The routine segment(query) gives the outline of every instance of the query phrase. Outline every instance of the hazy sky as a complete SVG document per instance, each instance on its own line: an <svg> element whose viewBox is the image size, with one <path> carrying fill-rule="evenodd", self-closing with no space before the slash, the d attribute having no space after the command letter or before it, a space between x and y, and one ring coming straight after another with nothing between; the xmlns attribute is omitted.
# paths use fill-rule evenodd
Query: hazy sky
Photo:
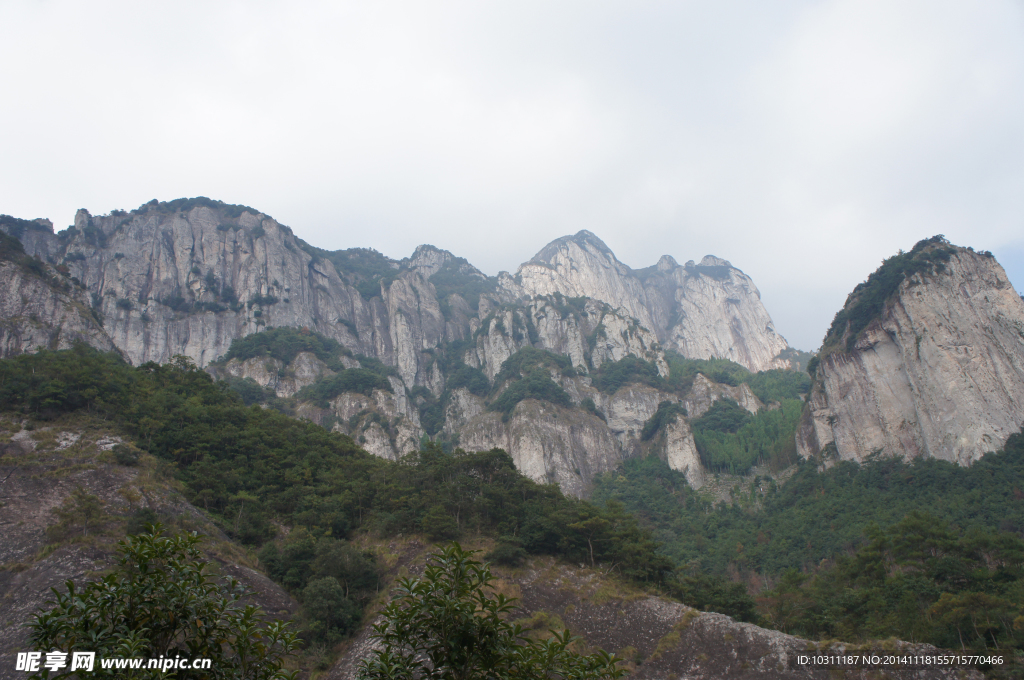
<svg viewBox="0 0 1024 680"><path fill-rule="evenodd" d="M847 293L889 256L935 234L996 254L1019 290L1024 289L1024 4L1019 0L656 2L533 2L137 2L0 0L0 212L25 218L48 217L63 229L81 206L98 215L149 201L200 195L257 207L323 248L371 247L398 259L426 241L465 257L488 274L514 269L552 239L586 228L596 233L631 267L647 267L667 252L683 263L712 252L751 274L779 331L797 348L815 349Z"/></svg>

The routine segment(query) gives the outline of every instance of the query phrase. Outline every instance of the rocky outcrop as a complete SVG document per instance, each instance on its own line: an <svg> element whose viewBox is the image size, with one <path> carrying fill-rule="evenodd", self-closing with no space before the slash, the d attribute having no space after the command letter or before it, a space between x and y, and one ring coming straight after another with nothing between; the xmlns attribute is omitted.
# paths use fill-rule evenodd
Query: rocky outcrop
<svg viewBox="0 0 1024 680"><path fill-rule="evenodd" d="M627 385L610 395L598 391L590 386L588 378L553 376L577 404L586 399L594 400L596 414L577 408L564 408L546 402L529 399L519 402L508 419L503 420L500 414L486 411L483 400L464 391L448 403L448 432L458 434L460 446L469 450L506 449L512 456L518 469L535 481L542 483L557 483L566 495L588 496L594 477L617 468L627 459L656 452L674 469L683 472L692 486L698 488L703 485L705 475L687 419L680 416L657 441L646 442L641 439L642 430L663 401L677 401L676 396L645 385ZM728 394L729 386L719 386L721 394Z"/></svg>
<svg viewBox="0 0 1024 680"><path fill-rule="evenodd" d="M771 319L761 302L759 292L750 279L727 261L708 255L697 265L692 260L681 266L670 256L663 256L657 265L635 272L619 261L603 242L585 229L574 236L557 239L520 267L515 277L500 277L499 284L517 296L547 296L559 294L569 297L585 297L604 302L655 334L662 345L690 358L726 358L755 371L788 367L788 362L778 357L788 344L775 330Z"/></svg>
<svg viewBox="0 0 1024 680"><path fill-rule="evenodd" d="M993 257L943 243L934 243L920 250L921 257L945 248L949 259L931 271L919 272L905 278L877 316L857 334L834 329L836 337L826 342L797 437L798 451L804 456L822 456L826 459L862 460L872 455L937 458L965 465L999 448L1024 422L1024 304ZM854 293L846 306L851 310L864 291Z"/></svg>
<svg viewBox="0 0 1024 680"><path fill-rule="evenodd" d="M302 402L297 410L297 415L334 431L349 435L366 451L379 457L396 460L407 454L418 450L424 431L420 423L418 411L407 396L404 384L400 378L390 377L391 391L376 389L369 395L353 392L345 392L330 400L326 408L320 408L309 402Z"/></svg>
<svg viewBox="0 0 1024 680"><path fill-rule="evenodd" d="M233 359L220 366L211 365L207 370L216 378L227 376L243 379L251 379L262 387L273 390L276 396L284 398L293 396L302 389L335 373L311 352L300 352L290 364L285 365L281 360L269 357L241 360ZM358 361L342 356L341 360L346 368L359 367Z"/></svg>
<svg viewBox="0 0 1024 680"><path fill-rule="evenodd" d="M0 281L4 281L0 293L0 358L46 349L51 350L68 349L80 341L108 352L115 349L114 344L101 325L99 317L90 309L85 292L73 286L47 266L42 277L11 261L0 261Z"/></svg>
<svg viewBox="0 0 1024 680"><path fill-rule="evenodd" d="M733 400L752 414L756 414L764 405L753 393L749 386L745 383L735 386L726 385L715 383L702 374L697 374L689 393L681 400L690 418L699 418L707 412L715 401L723 398Z"/></svg>

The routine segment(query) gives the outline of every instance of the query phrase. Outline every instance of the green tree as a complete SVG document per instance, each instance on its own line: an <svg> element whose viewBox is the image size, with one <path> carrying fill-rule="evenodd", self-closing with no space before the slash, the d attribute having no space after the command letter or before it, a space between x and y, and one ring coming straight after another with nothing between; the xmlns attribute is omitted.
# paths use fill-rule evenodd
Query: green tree
<svg viewBox="0 0 1024 680"><path fill-rule="evenodd" d="M49 610L39 612L30 627L32 648L42 651L95 651L97 658L118 657L210 658L210 669L176 669L178 679L291 680L296 674L281 669L283 660L299 645L294 633L287 630L288 623L266 621L262 611L252 605L242 606L239 601L244 591L234 579L219 584L208 574L197 545L200 539L197 534L164 536L159 525L152 525L148 533L127 537L119 543L119 558L114 572L81 588L68 580L66 594L56 591ZM97 661L90 676L127 678L125 670L104 670ZM160 670L127 671L135 678L163 677Z"/></svg>
<svg viewBox="0 0 1024 680"><path fill-rule="evenodd" d="M381 647L359 667L360 680L463 680L526 680L555 678L573 680L622 677L624 670L616 667L617 659L603 651L588 656L570 651L569 647L575 640L566 629L544 641L528 639L519 625L510 624L503 616L514 608L514 599L488 593L492 577L489 566L471 558L475 551L465 551L455 542L432 554L421 579L401 579L395 597L383 612L382 621L373 628Z"/></svg>

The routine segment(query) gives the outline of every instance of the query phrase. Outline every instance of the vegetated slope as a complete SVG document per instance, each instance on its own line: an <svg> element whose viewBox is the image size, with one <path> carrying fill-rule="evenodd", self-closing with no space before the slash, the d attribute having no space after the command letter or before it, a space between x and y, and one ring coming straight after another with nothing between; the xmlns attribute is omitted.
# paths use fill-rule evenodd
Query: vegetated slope
<svg viewBox="0 0 1024 680"><path fill-rule="evenodd" d="M85 409L41 421L25 413L0 412L0 524L5 530L0 551L0 680L24 678L26 673L16 670L15 655L30 650L26 625L52 595L51 588L63 590L68 579L80 586L113 566L115 543L129 533L139 533L147 523L159 521L173 532L197 531L208 536L201 545L215 574L237 578L248 592L247 600L274 615L289 618L298 611L298 603L256 569L256 561L242 547L230 542L204 514L189 504L175 488L176 484L162 461L138 451L116 425Z"/></svg>
<svg viewBox="0 0 1024 680"><path fill-rule="evenodd" d="M683 677L695 680L718 680L739 678L784 679L876 678L878 668L829 669L799 663L800 655L817 654L869 653L936 654L931 646L892 641L859 647L836 642L816 643L733 620L721 614L703 612L632 587L617 578L613 569L584 567L557 562L551 558L531 558L515 568L492 564L495 594L518 598L517 607L509 616L532 639L546 639L565 626L582 640L577 644L591 650L598 648L618 654L629 678L648 679ZM384 548L394 569L415 578L423 572L424 553L430 549L415 538L390 541ZM371 654L373 631L368 625L357 634L340 661L326 672L327 680L355 680L360 660ZM982 673L965 668L939 668L915 669L897 667L885 669L888 678L958 678L980 680ZM464 547L487 551L492 548L487 541L473 541Z"/></svg>
<svg viewBox="0 0 1024 680"><path fill-rule="evenodd" d="M460 442L473 449L506 448L520 469L537 481L558 481L566 493L586 495L592 475L614 468L623 460L654 447L676 469L690 468L690 482L699 487L701 468L744 472L760 460L778 470L796 461L792 441L797 410L791 403L810 387L808 375L779 369L754 374L726 360L689 360L668 352L660 365L633 355L602 363L588 374L564 355L526 345L508 357L493 378L461 360L470 346L466 340L446 343L431 351L432 367L443 380L432 391L426 387L406 388L392 368L364 355L354 354L336 342L305 329L274 328L235 341L224 358L209 365L209 371L241 394L247 404L261 403L348 434L375 455L395 459L432 438L450 450ZM766 409L739 433L713 434L714 425L690 432L686 418L698 418L720 399L741 401L744 409L756 411L765 403L783 406L777 410ZM542 430L534 416L537 409L556 409L557 419L546 418ZM661 406L671 406L671 418Z"/></svg>
<svg viewBox="0 0 1024 680"><path fill-rule="evenodd" d="M738 603L737 614L752 613L720 578L701 579L695 592L691 571L676 571L649 536L617 502L601 506L565 499L555 487L538 485L520 475L502 451L448 454L433 445L400 464L369 456L354 446L351 439L266 409L247 407L227 389L184 360L164 366L130 367L119 359L81 346L69 352L43 352L0 362L0 410L17 413L43 424L68 417L106 418L138 447L124 452L126 464L141 457L163 466L181 481L185 498L206 512L228 536L255 549L268 573L304 604L299 616L305 638L313 644L330 646L358 628L361 608L371 601L369 584L380 570L369 556L347 541L368 532L385 537L419 532L434 540L482 535L494 537L493 558L515 564L530 554L555 556L577 563L608 566L631 581L702 599L705 605ZM760 640L766 634L711 618L713 632ZM661 656L678 649L672 636L662 647Z"/></svg>
<svg viewBox="0 0 1024 680"><path fill-rule="evenodd" d="M960 636L971 649L1022 647L1024 640L1012 621L1024 613L1024 451L1024 434L1015 434L1001 452L988 454L968 468L931 458L913 461L876 457L861 464L841 462L826 471L806 461L783 486L755 477L730 504L711 504L656 458L629 461L620 472L601 477L592 496L596 503L615 499L640 518L678 564L690 564L695 571L692 587L701 588L701 572L737 577L760 592L757 611L771 626L800 635L857 640L892 636L926 641L940 646L959 647ZM709 594L687 593L683 577L681 596L691 599ZM964 627L972 617L979 631Z"/></svg>
<svg viewBox="0 0 1024 680"><path fill-rule="evenodd" d="M554 555L577 561L605 561L617 563L621 574L640 581L659 582L671 574L671 563L656 553L656 546L618 506L599 507L565 498L556 487L538 485L519 474L504 451L447 454L432 445L400 464L368 455L346 437L271 410L245 406L236 395L185 360L162 366L149 364L134 369L116 357L80 346L69 352L43 352L0 362L0 409L43 420L69 413L92 413L111 420L144 451L169 465L183 485L186 499L208 512L228 536L259 551L271 574L298 596L325 574L316 572L315 559L321 551L339 549L334 541L367 530L385 536L418 531L439 540L477 532L496 536L508 551ZM329 641L349 624L321 625L317 639ZM281 525L291 528L281 546L271 542Z"/></svg>
<svg viewBox="0 0 1024 680"><path fill-rule="evenodd" d="M887 259L881 267L851 293L844 308L836 316L820 352L809 367L816 379L797 438L800 455L833 459L862 460L879 451L887 455L936 457L968 466L985 453L999 448L1024 422L1024 412L1018 407L1024 400L1024 303L992 255L954 246L939 236L919 242L911 251Z"/></svg>

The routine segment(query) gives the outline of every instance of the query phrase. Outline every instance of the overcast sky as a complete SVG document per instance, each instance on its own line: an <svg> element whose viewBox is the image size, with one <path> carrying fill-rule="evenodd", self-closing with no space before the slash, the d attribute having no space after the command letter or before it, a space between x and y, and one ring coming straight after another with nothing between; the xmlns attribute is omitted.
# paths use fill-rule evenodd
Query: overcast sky
<svg viewBox="0 0 1024 680"><path fill-rule="evenodd" d="M98 215L158 200L201 195L259 208L322 248L371 247L399 259L424 242L450 250L490 274L514 269L553 238L590 228L633 268L651 265L665 252L682 262L712 253L751 274L778 329L796 348L815 350L848 292L889 256L935 234L996 254L1019 291L1024 288L1024 2L1016 1L776 0L678 2L533 2L137 2L0 0L0 212L25 218L48 217L63 229L81 206Z"/></svg>

